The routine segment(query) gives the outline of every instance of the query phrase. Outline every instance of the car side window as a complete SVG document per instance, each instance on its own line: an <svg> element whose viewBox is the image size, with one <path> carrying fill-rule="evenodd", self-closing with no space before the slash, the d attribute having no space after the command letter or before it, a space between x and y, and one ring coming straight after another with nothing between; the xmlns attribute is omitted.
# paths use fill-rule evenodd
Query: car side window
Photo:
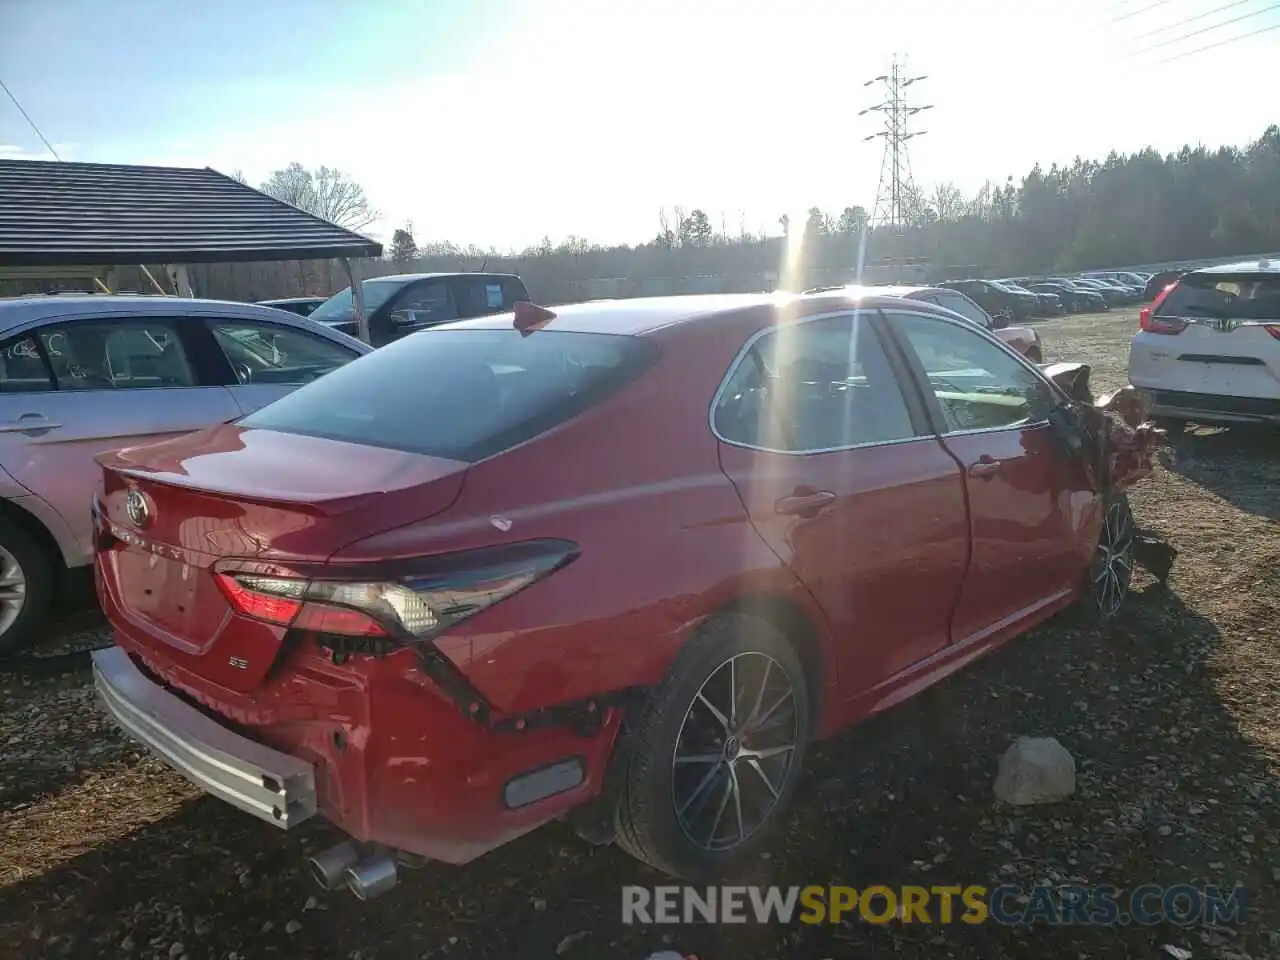
<svg viewBox="0 0 1280 960"><path fill-rule="evenodd" d="M391 320L395 325L433 325L447 322L458 318L459 314L449 282L445 278L413 284L400 293L392 305Z"/></svg>
<svg viewBox="0 0 1280 960"><path fill-rule="evenodd" d="M715 432L726 441L779 452L810 453L906 439L917 436L898 382L868 316L850 315L790 324L756 339L740 358L721 391L712 415Z"/></svg>
<svg viewBox="0 0 1280 960"><path fill-rule="evenodd" d="M914 315L892 315L890 319L894 329L918 358L944 417L947 432L1003 428L1040 422L1046 418L1054 402L1054 392L1042 378L1006 350L973 330L945 320Z"/></svg>
<svg viewBox="0 0 1280 960"><path fill-rule="evenodd" d="M934 296L934 300L938 305L957 313L984 329L990 329L992 325L990 318L983 310L966 297L953 293L939 293Z"/></svg>
<svg viewBox="0 0 1280 960"><path fill-rule="evenodd" d="M0 345L0 393L50 392L54 386L34 338L30 335L6 341Z"/></svg>
<svg viewBox="0 0 1280 960"><path fill-rule="evenodd" d="M516 301L529 300L529 295L521 281L505 278L501 281L504 298L504 310L512 309Z"/></svg>
<svg viewBox="0 0 1280 960"><path fill-rule="evenodd" d="M196 385L196 378L178 333L165 321L122 319L105 319L89 321L78 321L46 327L40 331L39 337L52 366L58 390L134 389L191 387Z"/></svg>
<svg viewBox="0 0 1280 960"><path fill-rule="evenodd" d="M239 383L295 384L309 382L355 359L358 354L346 347L311 333L275 324L249 320L237 321L210 321L210 327L216 341L226 357Z"/></svg>

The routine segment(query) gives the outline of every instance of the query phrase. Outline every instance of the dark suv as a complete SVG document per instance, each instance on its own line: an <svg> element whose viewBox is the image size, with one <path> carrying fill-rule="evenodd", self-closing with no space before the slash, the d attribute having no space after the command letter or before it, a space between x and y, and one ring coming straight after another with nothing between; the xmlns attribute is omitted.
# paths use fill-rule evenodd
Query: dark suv
<svg viewBox="0 0 1280 960"><path fill-rule="evenodd" d="M1021 323L1035 316L1039 310L1039 302L1034 293L1019 293L992 281L977 279L964 279L937 283L938 287L956 290L964 294L993 316L1002 315L1006 316L1014 323Z"/></svg>
<svg viewBox="0 0 1280 960"><path fill-rule="evenodd" d="M395 275L362 280L364 306L368 318L371 346L380 347L410 333L454 320L497 314L512 310L516 302L530 299L522 280L514 275L490 273L439 273ZM353 336L358 336L351 288L347 287L331 297L310 314L310 319L327 324Z"/></svg>

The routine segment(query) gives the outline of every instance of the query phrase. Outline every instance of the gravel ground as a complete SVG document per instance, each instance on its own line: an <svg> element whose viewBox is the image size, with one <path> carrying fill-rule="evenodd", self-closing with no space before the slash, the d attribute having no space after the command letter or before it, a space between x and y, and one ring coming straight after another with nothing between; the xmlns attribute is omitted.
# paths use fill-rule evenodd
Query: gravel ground
<svg viewBox="0 0 1280 960"><path fill-rule="evenodd" d="M407 874L397 891L371 904L314 890L301 865L303 853L331 842L324 827L287 837L204 797L116 734L98 713L85 673L55 659L0 675L0 957L202 958L641 957L667 946L704 958L866 957L1280 958L1280 911L1273 893L1280 879L1279 742L1280 640L1280 443L1261 432L1199 430L1181 439L1164 467L1132 495L1139 521L1170 538L1181 552L1168 591L1143 579L1121 621L1103 630L1082 629L1063 619L1041 628L905 705L813 751L789 826L768 854L742 871L742 883L875 885L1100 882L1129 890L1143 883L1245 885L1251 893L1244 923L1227 926L1032 927L887 925L626 927L620 922L620 885L663 881L616 850L589 848L556 824L462 869L431 865ZM1077 795L1062 804L1022 809L998 806L990 794L997 756L1016 735L1054 735L1077 757ZM1051 320L1041 326L1052 358L1093 362L1098 392L1122 385L1132 312ZM102 642L101 622L83 610L69 614L52 652Z"/></svg>

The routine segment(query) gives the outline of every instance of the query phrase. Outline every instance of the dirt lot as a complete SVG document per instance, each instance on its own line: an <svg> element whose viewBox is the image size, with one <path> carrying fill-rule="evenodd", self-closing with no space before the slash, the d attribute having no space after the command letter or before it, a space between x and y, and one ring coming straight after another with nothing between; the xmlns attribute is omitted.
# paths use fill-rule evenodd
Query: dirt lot
<svg viewBox="0 0 1280 960"><path fill-rule="evenodd" d="M345 893L317 894L300 865L304 852L330 841L323 829L288 838L208 799L128 744L100 718L83 671L0 673L0 955L7 957L309 958L530 957L641 958L665 945L706 959L801 957L1132 958L1169 956L1165 944L1227 960L1280 956L1280 790L1280 662L1280 444L1260 433L1198 432L1180 440L1173 460L1133 495L1138 520L1169 536L1181 552L1167 593L1144 579L1119 624L1098 632L1055 621L913 701L814 751L790 826L769 855L744 872L743 882L873 884L1106 883L1129 889L1144 883L1244 885L1252 892L1244 924L1222 927L1009 928L982 926L626 927L620 922L620 885L662 881L615 850L587 848L557 825L464 868L428 867L405 875L399 890L364 906ZM1077 796L1063 804L1019 810L995 805L990 792L997 755L1018 734L1057 736L1080 765ZM1090 360L1098 388L1121 385L1132 313L1050 320L1041 326L1053 359ZM70 616L62 645L90 644L102 629L90 612Z"/></svg>

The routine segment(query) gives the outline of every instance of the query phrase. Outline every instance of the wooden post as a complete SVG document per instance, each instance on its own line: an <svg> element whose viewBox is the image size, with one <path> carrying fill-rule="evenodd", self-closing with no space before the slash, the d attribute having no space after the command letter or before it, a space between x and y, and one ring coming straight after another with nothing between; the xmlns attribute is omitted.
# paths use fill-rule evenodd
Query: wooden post
<svg viewBox="0 0 1280 960"><path fill-rule="evenodd" d="M368 320L365 310L364 298L358 263L351 258L343 258L342 262L349 279L352 291L353 308L356 316L357 324L358 338L367 344L372 345L370 335Z"/></svg>

